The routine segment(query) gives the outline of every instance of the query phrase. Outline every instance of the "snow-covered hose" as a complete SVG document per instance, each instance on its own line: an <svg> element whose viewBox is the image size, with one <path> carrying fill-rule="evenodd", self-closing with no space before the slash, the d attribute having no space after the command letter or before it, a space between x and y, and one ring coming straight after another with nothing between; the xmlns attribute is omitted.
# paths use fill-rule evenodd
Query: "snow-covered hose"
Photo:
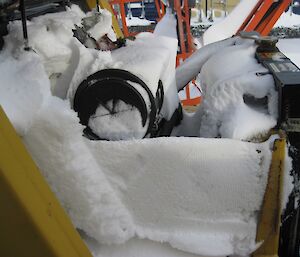
<svg viewBox="0 0 300 257"><path fill-rule="evenodd" d="M79 85L76 91L74 99L74 109L78 114L81 123L87 127L85 131L86 135L91 139L102 139L109 140L130 139L134 134L133 138L142 138L149 134L152 136L157 116L162 106L163 96L164 96L162 82L159 83L156 97L154 97L146 84L138 77L127 71L119 69L103 69L91 75ZM114 131L116 124L120 124L120 128L124 125L121 120L117 123L113 119L120 119L119 112L128 112L126 119L131 119L129 123L140 122L144 130L144 134L131 132L129 138L127 138L127 130L136 128L140 130L141 126L132 127L128 128L124 127L126 131L118 130L119 135L112 135L109 130ZM116 108L117 102L121 100L128 106L135 107L140 114L141 120L137 120L131 117L130 111ZM96 115L110 116L111 120L103 119L102 124L97 124L100 130L91 127L89 123L91 117ZM104 112L96 113L99 106L104 106ZM104 122L112 124L103 124Z"/></svg>
<svg viewBox="0 0 300 257"><path fill-rule="evenodd" d="M185 87L188 83L189 82L199 74L203 65L212 55L228 46L234 45L237 40L237 36L232 38L227 39L207 45L201 48L194 53L179 66L176 70L176 82L178 91L179 91Z"/></svg>

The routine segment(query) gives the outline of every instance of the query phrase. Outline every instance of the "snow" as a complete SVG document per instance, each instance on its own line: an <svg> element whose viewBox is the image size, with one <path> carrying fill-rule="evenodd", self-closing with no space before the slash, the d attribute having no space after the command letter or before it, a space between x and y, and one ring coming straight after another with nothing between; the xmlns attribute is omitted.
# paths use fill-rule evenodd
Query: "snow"
<svg viewBox="0 0 300 257"><path fill-rule="evenodd" d="M125 69L138 77L144 81L154 96L156 95L159 79L163 83L165 95L164 101L161 113L166 119L170 119L174 111L177 109L179 100L178 98L175 79L175 68L177 48L177 40L173 38L149 33L140 33L134 42L132 42L125 47L115 50L112 54L112 59L114 63L118 63L120 69Z"/></svg>
<svg viewBox="0 0 300 257"><path fill-rule="evenodd" d="M212 55L226 47L235 44L237 40L237 38L233 38L214 43L203 47L199 49L183 62L176 70L176 80L177 88L178 90L182 89L185 85L199 74L203 65Z"/></svg>
<svg viewBox="0 0 300 257"><path fill-rule="evenodd" d="M275 27L299 27L300 25L300 15L295 14L291 12L291 9L287 10L289 11L283 13L274 26Z"/></svg>
<svg viewBox="0 0 300 257"><path fill-rule="evenodd" d="M214 137L231 138L243 140L250 140L257 137L260 137L276 125L277 117L277 95L272 75L257 76L257 73L262 73L267 71L262 65L258 63L254 57L256 46L252 41L247 40L242 43L238 43L235 45L224 47L222 51L218 51L208 59L202 67L198 80L202 88L202 103L194 115L193 119L199 119L197 136L206 137ZM237 60L243 55L243 62L234 62L231 60ZM201 49L195 54L200 55L203 49ZM185 65L189 66L193 62L189 62ZM182 131L186 131L183 127Z"/></svg>
<svg viewBox="0 0 300 257"><path fill-rule="evenodd" d="M126 17L126 23L128 27L133 26L148 26L152 24L153 22L150 21L144 18L144 19L139 18L137 17L133 17L133 16L130 18Z"/></svg>
<svg viewBox="0 0 300 257"><path fill-rule="evenodd" d="M148 125L142 126L142 120L141 115L139 111L136 107L127 104L121 100L118 100L114 107L110 107L110 110L102 106L98 107L94 115L91 116L89 122L89 126L95 134L104 139L115 140L128 140L132 139L143 138L146 134ZM112 100L106 104L108 106L112 105ZM114 108L114 114L109 112Z"/></svg>
<svg viewBox="0 0 300 257"><path fill-rule="evenodd" d="M177 40L175 39L163 36L157 36L150 33L140 33L134 42L129 42L127 46L118 49L111 52L104 52L86 48L73 39L72 44L73 52L71 57L72 63L69 70L58 80L55 92L59 96L67 96L73 106L73 100L77 89L81 82L90 75L100 70L108 68L114 68L123 69L128 71L142 79L155 97L160 79L163 84L165 95L161 112L161 116L169 120L178 106L179 101L175 79L175 67L177 48ZM91 122L94 132L101 133L98 135L110 135L110 139L126 139L127 136L137 138L142 138L147 130L147 126L141 126L139 113L137 111L128 113L122 120L128 120L127 125L132 125L117 129L112 133L111 124L120 123L120 115L111 117L105 117L110 119L109 123L104 123L101 128L97 128L104 120L100 118ZM149 97L145 96L145 92L140 92L146 102L149 107ZM67 90L64 85L68 80L70 85ZM135 133L129 133L129 129L135 128ZM135 87L140 91L139 87Z"/></svg>
<svg viewBox="0 0 300 257"><path fill-rule="evenodd" d="M135 236L161 242L169 242L173 247L189 252L214 256L224 254L249 254L255 247L256 213L260 207L267 177L271 153L267 144L256 144L223 139L165 138L138 141L102 142L89 141L81 136L82 128L74 112L70 110L68 104L57 98L49 101L47 106L40 112L24 139L27 147L54 191L71 217L75 225L102 244L121 243ZM216 147L218 151L218 162L215 161Z"/></svg>
<svg viewBox="0 0 300 257"><path fill-rule="evenodd" d="M175 17L172 13L169 8L167 8L166 13L160 21L156 26L154 32L155 35L162 35L168 37L173 38L177 40L177 28L176 30L177 22Z"/></svg>
<svg viewBox="0 0 300 257"><path fill-rule="evenodd" d="M258 0L243 0L237 5L227 17L219 22L216 23L208 29L207 29L203 35L202 42L203 40L203 45L205 45L221 40L228 38L236 34L242 24L247 16L249 15L258 2Z"/></svg>
<svg viewBox="0 0 300 257"><path fill-rule="evenodd" d="M170 15L164 20L165 24L152 35L147 33L139 35L135 41L113 53L87 49L71 36L70 31L74 24L81 21L81 12L74 7L64 13L42 16L29 23L30 45L37 51L23 52L20 22L10 23L10 34L5 39L5 49L0 52L0 69L2 76L0 84L0 102L50 186L69 215L75 227L80 229L94 256L184 256L188 257L199 256L249 255L257 246L255 240L257 218L263 199L271 156L272 139L264 143L251 143L242 140L257 138L275 125L277 98L272 77L268 75L259 77L255 74L266 70L253 59L255 47L250 41L244 41L234 38L202 48L175 72L179 88L189 78L201 72L198 79L203 86L204 96L203 105L194 116L185 114L180 133L198 137L175 137L111 142L105 141L90 141L82 136L83 127L71 107L76 88L82 80L99 69L110 68L125 68L143 79L155 93L159 78L163 81L166 96L163 111L167 117L178 104L174 65L178 41L174 39L174 18ZM285 202L291 189L290 177L286 173ZM124 114L128 122L139 121L139 113L129 118ZM60 74L51 86L48 77L56 73ZM282 46L293 55L294 50L282 41ZM123 103L119 103L119 109L124 109ZM199 136L224 138L199 138ZM98 108L96 115L104 111Z"/></svg>
<svg viewBox="0 0 300 257"><path fill-rule="evenodd" d="M50 83L39 58L37 54L23 53L24 52L18 54L18 58L14 58L9 55L2 53L0 55L0 69L1 73L0 92L0 104L10 119L19 135L25 135L30 127L36 115L50 96Z"/></svg>
<svg viewBox="0 0 300 257"><path fill-rule="evenodd" d="M124 256L137 257L200 257L202 256L187 253L180 251L176 250L166 243L161 243L155 242L145 239L133 239L129 240L126 244L116 245L111 246L107 245L99 244L93 240L84 236L84 238L89 248L95 257L120 257Z"/></svg>
<svg viewBox="0 0 300 257"><path fill-rule="evenodd" d="M97 23L88 30L88 32L90 35L92 37L97 40L98 40L103 36L107 34L112 41L116 41L116 37L112 29L112 17L110 12L109 11L101 8L99 13L96 12L96 10L93 11L89 14L86 16L88 17L92 15L97 15Z"/></svg>
<svg viewBox="0 0 300 257"><path fill-rule="evenodd" d="M88 49L84 46L79 43L76 39L72 40L73 45L72 48L74 49L72 55L73 61L72 65L68 71L65 75L70 79L69 85L67 88L67 92L66 94L68 99L70 100L71 106L73 106L74 97L77 89L81 82L89 76L94 73L100 70L108 68L119 68L119 63L114 63L111 56L111 52L107 51L98 51L94 49Z"/></svg>
<svg viewBox="0 0 300 257"><path fill-rule="evenodd" d="M293 39L282 39L277 43L277 47L293 62L299 67L300 67L300 53L299 48L300 40L299 38L295 38Z"/></svg>

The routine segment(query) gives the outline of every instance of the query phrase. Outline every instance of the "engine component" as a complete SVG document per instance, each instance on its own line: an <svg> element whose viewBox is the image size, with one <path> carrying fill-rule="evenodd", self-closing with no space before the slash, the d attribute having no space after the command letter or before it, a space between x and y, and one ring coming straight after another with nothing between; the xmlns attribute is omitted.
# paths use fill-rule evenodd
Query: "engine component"
<svg viewBox="0 0 300 257"><path fill-rule="evenodd" d="M140 138L148 136L153 137L159 134L160 129L164 135L171 133L171 129L166 132L166 126L169 127L171 123L161 118L159 114L163 104L164 92L162 82L159 81L155 98L146 84L139 78L128 71L117 69L105 69L94 73L81 83L77 89L74 99L74 110L78 113L81 123L86 126L85 135L91 139L99 139L114 140L132 138ZM136 110L139 112L141 120L141 127L129 127L133 123L137 123ZM118 123L125 117L128 126ZM93 124L90 119L97 119L97 129ZM173 124L177 123L176 118L171 118ZM177 111L175 117L181 112Z"/></svg>
<svg viewBox="0 0 300 257"><path fill-rule="evenodd" d="M298 100L300 97L300 69L289 59L283 54L279 50L274 42L273 37L269 39L262 40L263 44L258 47L256 55L257 59L270 71L274 78L276 87L278 91L279 97L278 114L279 112L278 123L278 127L288 132L300 132L300 105Z"/></svg>
<svg viewBox="0 0 300 257"><path fill-rule="evenodd" d="M300 105L299 101L300 97L300 70L293 62L280 52L276 45L277 40L272 37L268 37L259 41L257 41L260 47L257 48L256 57L270 72L273 76L278 94L278 118L277 127L287 132L288 139L290 144L289 153L293 160L293 168L292 172L294 177L294 189L289 198L289 201L282 218L279 253L279 257L299 256L300 248L300 208L299 204L300 188L299 178L300 172Z"/></svg>
<svg viewBox="0 0 300 257"><path fill-rule="evenodd" d="M104 35L100 38L95 38L89 34L89 30L94 27L97 23L101 22L102 16L101 12L96 12L92 14L94 15L88 16L82 19L82 25L81 27L75 24L75 29L73 29L74 38L75 36L85 47L104 51L116 49L117 48L123 46L123 43L121 43L121 40L116 40L118 41L114 42L106 35Z"/></svg>

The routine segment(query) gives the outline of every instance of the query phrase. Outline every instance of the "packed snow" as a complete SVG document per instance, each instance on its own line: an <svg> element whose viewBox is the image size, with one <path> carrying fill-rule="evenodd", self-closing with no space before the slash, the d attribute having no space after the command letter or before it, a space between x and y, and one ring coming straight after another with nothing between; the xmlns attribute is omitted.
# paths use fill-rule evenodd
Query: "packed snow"
<svg viewBox="0 0 300 257"><path fill-rule="evenodd" d="M142 120L141 115L139 111L136 107L130 105L121 100L117 101L113 107L113 102L112 100L107 103L107 107L101 106L98 107L94 115L91 116L89 120L89 126L95 134L101 138L113 140L123 140L127 139L143 138L146 134L148 128L147 124L144 126L142 126ZM133 119L136 122L132 122Z"/></svg>
<svg viewBox="0 0 300 257"><path fill-rule="evenodd" d="M272 77L268 75L259 77L255 74L266 70L254 60L255 45L251 42L235 38L205 47L192 58L186 68L177 70L175 79L175 59L177 44L174 17L168 15L153 35L148 33L140 34L134 42L128 42L128 46L112 52L87 49L72 37L72 29L86 16L75 5L66 12L43 15L28 22L30 44L34 51L24 52L22 48L21 23L16 21L9 24L9 34L5 39L5 47L0 53L0 67L2 78L0 85L0 102L50 186L71 218L74 226L78 228L95 256L175 256L182 257L205 256L248 255L257 248L255 238L258 214L263 200L271 158L272 139L263 143L244 142L265 133L275 125L277 98ZM183 86L187 77L200 73L198 79L203 86L204 102L195 115L191 117L186 114L181 126L175 131L177 135L198 136L194 137L175 137L111 142L105 141L90 141L81 135L84 129L72 107L75 91L82 80L94 72L106 68L123 68L142 78L154 93L159 79L163 81L166 96L162 112L169 118L178 104L177 87ZM286 177L285 200L291 189L290 177ZM126 115L122 118L128 122L139 120L139 113L129 117ZM106 23L105 31L111 31L110 23ZM104 110L98 109L95 115L102 114ZM120 111L127 107L119 103ZM226 137L224 138L199 138L201 137ZM95 121L95 129L101 129ZM241 58L243 62L233 63Z"/></svg>

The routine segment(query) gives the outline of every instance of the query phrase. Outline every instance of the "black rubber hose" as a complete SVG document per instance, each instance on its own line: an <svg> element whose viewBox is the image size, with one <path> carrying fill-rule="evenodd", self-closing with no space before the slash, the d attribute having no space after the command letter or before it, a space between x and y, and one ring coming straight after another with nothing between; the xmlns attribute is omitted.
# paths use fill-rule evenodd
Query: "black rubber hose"
<svg viewBox="0 0 300 257"><path fill-rule="evenodd" d="M91 116L95 113L98 106L104 104L110 100L122 100L127 103L136 107L140 111L142 118L142 125L145 126L148 116L148 109L142 96L129 82L133 82L139 85L147 92L150 102L149 124L145 136L149 134L152 135L157 113L156 101L147 85L138 77L127 71L119 69L104 69L91 75L79 85L74 97L74 110L77 112L82 124L88 127L88 123Z"/></svg>

